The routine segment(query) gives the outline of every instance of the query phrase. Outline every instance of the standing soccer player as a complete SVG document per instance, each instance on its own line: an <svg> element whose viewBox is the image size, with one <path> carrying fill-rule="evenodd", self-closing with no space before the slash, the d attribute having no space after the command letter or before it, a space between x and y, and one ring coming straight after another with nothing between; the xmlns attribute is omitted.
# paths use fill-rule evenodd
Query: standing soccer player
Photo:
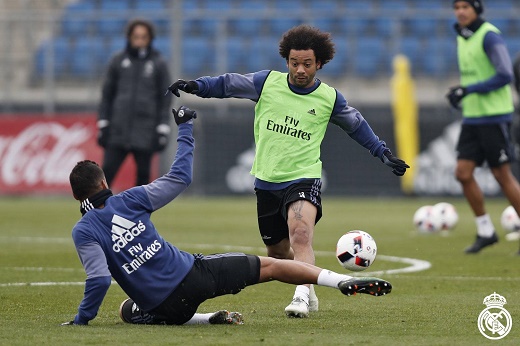
<svg viewBox="0 0 520 346"><path fill-rule="evenodd" d="M513 78L512 66L508 51L498 29L480 16L483 12L482 2L478 0L455 0L452 5L457 22L455 28L457 32L458 60L461 84L450 89L447 98L453 107L459 109L461 103L463 116L462 127L457 146L458 157L455 175L458 181L462 184L463 192L476 218L477 232L476 240L472 245L465 249L466 253L478 253L484 248L499 241L490 217L486 212L483 194L474 177L474 169L486 161L505 196L520 215L520 186L511 171L510 163L513 157L510 127L514 110L511 91L509 84Z"/></svg>
<svg viewBox="0 0 520 346"><path fill-rule="evenodd" d="M396 175L402 176L409 167L405 162L395 157L382 141L374 133L359 111L349 106L341 93L316 78L316 72L333 58L335 51L330 34L309 26L301 25L291 29L284 34L279 46L280 55L287 61L288 73L265 70L244 75L229 73L216 77L201 77L193 81L178 80L168 88L175 96L180 96L179 90L205 98L245 98L256 102L254 129L256 153L251 173L255 176L255 190L257 198L257 214L260 233L269 257L295 260L311 264L316 263L312 244L315 225L322 216L321 195L321 182L322 164L320 160L320 147L329 122L338 125L352 138L391 168ZM310 311L318 311L318 300L311 285L301 285L296 287L292 301L284 310L289 317L307 317Z"/></svg>
<svg viewBox="0 0 520 346"><path fill-rule="evenodd" d="M102 169L93 161L81 161L73 169L70 175L70 182L74 197L80 202L81 219L73 228L72 235L78 254L87 274L84 296L74 319L61 325L85 325L94 319L111 283L111 276L129 296L120 306L120 316L124 322L138 324L242 324L242 314L225 310L204 314L196 314L198 306L205 300L226 294L236 294L249 285L275 280L293 284L313 283L339 289L345 296L360 293L381 296L391 292L391 283L375 278L355 278L316 267L305 263L237 253L216 254L208 256L190 254L175 247L160 236L150 218L152 212L166 205L180 194L191 183L194 144L192 119L196 117L196 112L181 106L178 112L174 112L175 121L179 126L178 147L175 159L168 173L149 184L132 188L114 196L109 189Z"/></svg>

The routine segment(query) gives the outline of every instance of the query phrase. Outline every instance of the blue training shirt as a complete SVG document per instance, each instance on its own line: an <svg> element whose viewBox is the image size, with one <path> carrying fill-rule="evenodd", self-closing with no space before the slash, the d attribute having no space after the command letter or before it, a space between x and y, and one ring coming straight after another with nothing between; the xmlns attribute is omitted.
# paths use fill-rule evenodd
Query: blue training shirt
<svg viewBox="0 0 520 346"><path fill-rule="evenodd" d="M193 124L179 124L178 147L174 161L168 173L149 184L132 188L107 199L104 208L89 210L73 228L72 235L79 257L85 269L87 276L84 296L74 320L75 324L86 324L95 317L113 277L129 297L144 311L152 310L162 303L176 288L192 268L194 261L193 255L178 249L161 237L150 219L151 213L169 203L190 185L192 178L194 139L192 135Z"/></svg>

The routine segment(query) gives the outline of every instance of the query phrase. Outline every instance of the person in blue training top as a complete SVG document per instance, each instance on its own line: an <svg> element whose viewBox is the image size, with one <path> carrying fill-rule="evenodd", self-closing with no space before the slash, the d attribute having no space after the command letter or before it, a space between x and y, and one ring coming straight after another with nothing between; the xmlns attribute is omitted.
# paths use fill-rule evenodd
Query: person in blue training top
<svg viewBox="0 0 520 346"><path fill-rule="evenodd" d="M514 158L513 148L510 130L514 108L510 86L513 76L512 65L508 50L499 30L481 17L483 5L481 0L454 0L452 4L456 20L455 29L457 33L457 50L461 84L451 88L446 96L452 107L462 110L463 117L461 130L457 146L457 163L455 173L456 179L461 183L463 192L474 214L477 228L477 234L475 242L464 250L469 254L479 253L482 249L498 242L498 237L491 219L485 208L483 194L474 176L475 168L487 162L494 177L499 184L504 194L519 215L520 213L520 187L512 172L510 163Z"/></svg>
<svg viewBox="0 0 520 346"><path fill-rule="evenodd" d="M151 221L151 213L169 203L190 185L192 178L192 169L194 142L192 134L195 112L181 105L178 111L173 110L175 121L179 126L178 147L174 161L168 173L149 184L132 188L116 195L109 190L103 171L95 162L87 160L79 162L70 173L70 183L74 198L80 201L81 218L73 228L72 235L77 252L87 275L83 299L73 320L62 325L85 325L95 317L111 283L111 276L129 297L121 304L119 313L124 322L138 324L239 324L243 321L240 313L231 313L225 310L204 314L196 314L198 306L205 300L226 294L236 294L248 285L275 280L293 284L316 284L336 288L346 295L362 293L378 296L390 294L392 287L389 282L376 278L355 278L319 268L302 262L288 261L239 253L216 254L207 256L184 252L162 238Z"/></svg>
<svg viewBox="0 0 520 346"><path fill-rule="evenodd" d="M252 172L255 177L254 185L257 201L257 213L259 230L269 257L295 260L315 264L315 258L312 245L315 225L322 217L321 192L321 173L320 146L330 122L337 125L358 143L391 168L394 174L402 176L409 167L404 161L397 158L376 135L358 110L349 106L344 96L338 91L317 79L315 74L334 57L335 49L330 34L308 25L302 25L291 28L283 35L279 45L279 54L287 62L288 73L267 70L246 74L228 73L215 77L203 77L189 81L179 79L167 89L179 97L179 90L205 98L242 98L251 100L256 103L255 110L254 133L256 149ZM318 299L311 284L297 286L291 302L284 310L288 317L308 317L310 311L318 311Z"/></svg>

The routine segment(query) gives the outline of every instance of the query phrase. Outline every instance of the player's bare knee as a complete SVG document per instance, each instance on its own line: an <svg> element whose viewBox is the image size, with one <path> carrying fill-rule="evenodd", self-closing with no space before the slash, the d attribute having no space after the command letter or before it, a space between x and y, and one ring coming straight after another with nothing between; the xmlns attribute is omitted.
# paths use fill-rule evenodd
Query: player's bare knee
<svg viewBox="0 0 520 346"><path fill-rule="evenodd" d="M287 259L288 257L288 252L284 252L268 251L268 256L277 259Z"/></svg>
<svg viewBox="0 0 520 346"><path fill-rule="evenodd" d="M455 172L455 176L456 180L463 184L469 182L473 179L473 175L472 172L464 171L466 170L461 170L457 169Z"/></svg>
<svg viewBox="0 0 520 346"><path fill-rule="evenodd" d="M267 246L267 255L270 257L278 259L289 259L291 256L291 252L290 245L288 241L284 241L286 242L281 242L275 245L273 245Z"/></svg>
<svg viewBox="0 0 520 346"><path fill-rule="evenodd" d="M307 247L311 245L312 241L312 231L307 227L301 226L303 227L296 227L291 233L291 238L290 236L291 244L292 248L299 247Z"/></svg>

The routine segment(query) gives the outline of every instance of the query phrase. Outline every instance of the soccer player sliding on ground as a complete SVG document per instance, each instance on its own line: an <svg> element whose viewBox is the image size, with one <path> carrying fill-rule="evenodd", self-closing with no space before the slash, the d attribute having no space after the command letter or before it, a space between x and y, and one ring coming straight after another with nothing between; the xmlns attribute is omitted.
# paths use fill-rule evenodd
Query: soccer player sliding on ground
<svg viewBox="0 0 520 346"><path fill-rule="evenodd" d="M72 235L79 257L87 275L84 297L73 320L62 325L85 325L96 316L113 278L130 298L121 303L120 315L124 322L139 324L242 324L242 317L240 313L223 310L211 313L196 313L199 305L208 299L227 294L236 294L247 286L269 281L276 280L292 284L316 284L338 289L345 295L363 293L378 296L390 293L392 288L389 282L376 278L356 278L326 270L303 262L236 253L213 254L208 256L184 252L162 238L151 221L151 213L169 203L190 185L192 178L194 139L192 135L195 112L181 105L178 111L173 110L175 121L179 126L177 139L178 147L174 161L168 173L149 184L132 188L116 195L109 190L103 171L95 162L87 160L78 162L70 174L70 182L74 198L80 201L82 217L73 228Z"/></svg>

